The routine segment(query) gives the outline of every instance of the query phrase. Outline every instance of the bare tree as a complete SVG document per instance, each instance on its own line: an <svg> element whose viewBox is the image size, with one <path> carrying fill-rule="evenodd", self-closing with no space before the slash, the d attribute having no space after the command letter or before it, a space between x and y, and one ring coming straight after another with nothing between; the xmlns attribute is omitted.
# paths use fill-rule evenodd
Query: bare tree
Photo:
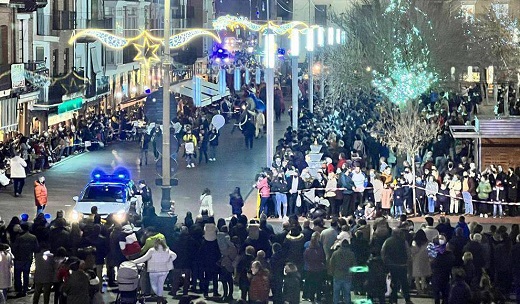
<svg viewBox="0 0 520 304"><path fill-rule="evenodd" d="M506 13L501 11L496 7L492 5L485 15L481 15L476 17L473 24L472 32L474 39L474 49L481 53L481 57L485 65L494 65L497 69L497 79L500 81L508 81L516 77L520 63L520 26L519 21Z"/></svg>
<svg viewBox="0 0 520 304"><path fill-rule="evenodd" d="M413 195L414 213L416 213L416 196L415 185L416 171L415 156L436 137L440 130L438 124L425 118L421 114L421 109L419 103L409 100L406 104L399 107L392 103L382 104L379 108L380 118L374 125L373 130L377 135L377 139L383 144L396 151L407 155L411 159L412 172L414 180Z"/></svg>

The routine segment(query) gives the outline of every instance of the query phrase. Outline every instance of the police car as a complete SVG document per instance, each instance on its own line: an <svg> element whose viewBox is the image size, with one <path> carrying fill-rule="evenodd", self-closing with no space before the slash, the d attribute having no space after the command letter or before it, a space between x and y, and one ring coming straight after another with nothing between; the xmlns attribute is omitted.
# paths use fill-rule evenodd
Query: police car
<svg viewBox="0 0 520 304"><path fill-rule="evenodd" d="M94 170L91 175L91 180L84 188L79 195L73 197L75 204L72 213L72 220L77 221L90 215L92 206L96 206L99 214L102 218L106 218L109 214L113 214L116 220L118 216L122 218L125 217L130 208L131 203L138 201L134 194L134 184L130 177L129 171L123 168L114 169L114 173L109 175L100 170Z"/></svg>

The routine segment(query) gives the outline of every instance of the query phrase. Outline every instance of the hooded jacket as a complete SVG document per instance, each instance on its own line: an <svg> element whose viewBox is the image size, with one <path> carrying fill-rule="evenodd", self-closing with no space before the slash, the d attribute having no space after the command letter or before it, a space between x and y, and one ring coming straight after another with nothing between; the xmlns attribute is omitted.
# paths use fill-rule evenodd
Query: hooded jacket
<svg viewBox="0 0 520 304"><path fill-rule="evenodd" d="M40 206L44 206L47 204L48 198L47 189L45 185L45 184L38 182L40 181L35 181L34 184L34 188L35 204L37 207Z"/></svg>

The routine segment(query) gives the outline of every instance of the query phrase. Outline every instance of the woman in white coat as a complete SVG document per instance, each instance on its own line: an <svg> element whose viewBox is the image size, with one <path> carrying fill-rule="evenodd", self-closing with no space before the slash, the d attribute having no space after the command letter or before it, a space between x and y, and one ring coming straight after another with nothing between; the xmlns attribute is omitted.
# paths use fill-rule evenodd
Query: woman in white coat
<svg viewBox="0 0 520 304"><path fill-rule="evenodd" d="M4 303L7 299L7 291L12 285L12 275L11 270L13 266L13 261L14 257L11 252L10 247L6 244L0 244L0 299L0 303Z"/></svg>
<svg viewBox="0 0 520 304"><path fill-rule="evenodd" d="M212 200L211 191L207 188L206 187L200 197L200 202L201 202L199 210L199 214L203 215L202 214L203 210L207 210L208 214L208 216L213 216L214 214L212 204Z"/></svg>
<svg viewBox="0 0 520 304"><path fill-rule="evenodd" d="M11 176L10 176L13 181L14 185L14 196L17 197L21 195L23 187L25 183L26 173L25 169L27 165L26 161L20 156L20 152L16 152L14 157L10 159L10 168Z"/></svg>
<svg viewBox="0 0 520 304"><path fill-rule="evenodd" d="M173 263L177 256L176 254L168 248L164 240L160 239L156 239L153 248L149 249L145 255L133 261L135 263L147 263L147 272L148 272L152 289L156 295L158 304L167 303L167 302L163 296L163 287L169 271L173 269Z"/></svg>

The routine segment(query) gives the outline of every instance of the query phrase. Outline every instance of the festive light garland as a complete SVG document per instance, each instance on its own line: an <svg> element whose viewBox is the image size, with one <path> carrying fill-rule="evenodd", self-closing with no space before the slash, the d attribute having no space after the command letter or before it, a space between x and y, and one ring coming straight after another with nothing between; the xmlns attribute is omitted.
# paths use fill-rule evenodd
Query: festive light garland
<svg viewBox="0 0 520 304"><path fill-rule="evenodd" d="M301 31L305 31L310 27L306 23L299 21L293 21L279 25L271 21L267 22L264 24L259 24L251 22L248 18L240 16L235 16L225 15L227 16L222 16L213 21L213 29L217 31L224 30L228 29L233 30L238 27L246 28L252 31L259 32L265 32L268 28L272 30L275 34L280 35L284 35L288 33L294 29ZM315 24L311 28L317 27Z"/></svg>
<svg viewBox="0 0 520 304"><path fill-rule="evenodd" d="M91 37L96 39L106 46L117 50L125 48L131 43L137 48L138 53L134 59L135 61L139 61L146 66L148 66L154 62L160 61L157 52L160 46L164 44L163 39L151 35L149 31L143 31L137 36L128 38L115 35L104 30L96 29L88 29L80 31L69 39L69 44L73 44L77 40L84 37ZM213 32L203 29L193 29L173 35L169 39L168 44L171 49L180 48L196 37L201 36L209 36L220 43L221 41L219 37ZM135 42L143 38L143 42L141 45Z"/></svg>

